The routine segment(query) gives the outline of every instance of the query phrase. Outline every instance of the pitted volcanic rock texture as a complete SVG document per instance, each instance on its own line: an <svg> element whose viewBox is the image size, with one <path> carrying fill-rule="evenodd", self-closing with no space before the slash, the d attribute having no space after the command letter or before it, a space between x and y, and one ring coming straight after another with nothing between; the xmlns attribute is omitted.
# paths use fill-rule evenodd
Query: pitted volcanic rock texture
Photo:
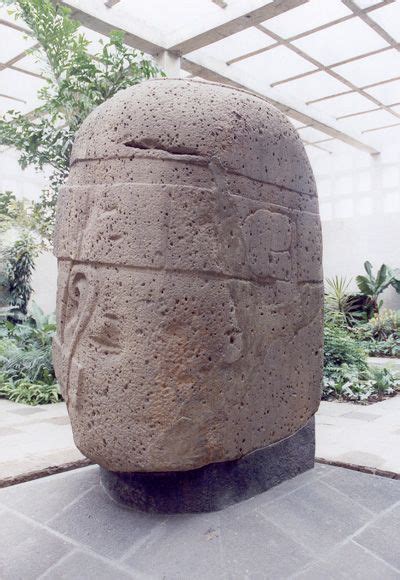
<svg viewBox="0 0 400 580"><path fill-rule="evenodd" d="M195 469L210 463L232 460L289 436L305 425L318 408L322 375L322 303L321 234L315 183L304 148L295 130L281 113L261 99L245 91L209 82L165 79L145 82L119 93L90 114L77 135L73 149L70 176L58 199L55 250L59 263L57 310L58 330L53 349L56 372L68 406L76 444L85 455L111 471L175 471Z"/></svg>

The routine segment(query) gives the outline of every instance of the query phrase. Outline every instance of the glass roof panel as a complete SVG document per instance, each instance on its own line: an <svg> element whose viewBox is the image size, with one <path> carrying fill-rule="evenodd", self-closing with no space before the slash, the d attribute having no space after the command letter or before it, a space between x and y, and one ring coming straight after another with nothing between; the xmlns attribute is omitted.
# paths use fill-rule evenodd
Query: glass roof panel
<svg viewBox="0 0 400 580"><path fill-rule="evenodd" d="M38 106L39 102L36 96L37 91L46 83L40 79L26 75L11 69L5 69L0 72L0 94L11 95L22 100L30 105L32 109ZM10 101L13 105L8 109L20 110L21 103Z"/></svg>
<svg viewBox="0 0 400 580"><path fill-rule="evenodd" d="M337 117L348 114L353 113L370 110L371 109L376 108L376 105L371 101L358 93L354 92L311 104L312 106L323 112L332 116Z"/></svg>
<svg viewBox="0 0 400 580"><path fill-rule="evenodd" d="M361 87L397 76L400 70L400 54L397 50L393 49L349 63L336 67L333 69L347 79L351 81L356 85Z"/></svg>
<svg viewBox="0 0 400 580"><path fill-rule="evenodd" d="M138 0L122 0L110 9L112 14L125 20L129 18L146 22L150 26L158 29L164 33L170 33L176 30L188 28L200 19L206 22L208 18L212 18L223 13L223 8L208 0L171 0L167 2L164 0L152 0L148 1ZM104 0L90 0L91 4L101 5L102 9L104 6Z"/></svg>
<svg viewBox="0 0 400 580"><path fill-rule="evenodd" d="M394 81L366 89L366 92L370 94L381 101L383 104L388 105L395 103L400 103L400 80L396 80Z"/></svg>
<svg viewBox="0 0 400 580"><path fill-rule="evenodd" d="M30 109L30 104L24 103L0 96L0 115L4 115L7 111L12 110L20 111L22 113L27 113Z"/></svg>
<svg viewBox="0 0 400 580"><path fill-rule="evenodd" d="M6 21L6 22L15 23L17 22L18 26L25 28L28 30L28 26L25 23L25 22L20 19L16 20L12 14L9 14L13 12L12 8L3 6L0 6L0 19Z"/></svg>
<svg viewBox="0 0 400 580"><path fill-rule="evenodd" d="M359 18L355 18L317 32L293 42L294 45L312 56L324 64L329 65L382 48L388 45L379 34L373 30Z"/></svg>
<svg viewBox="0 0 400 580"><path fill-rule="evenodd" d="M242 31L215 42L201 49L188 54L189 58L198 54L208 54L227 62L244 54L266 47L276 42L268 35L255 28L251 27Z"/></svg>
<svg viewBox="0 0 400 580"><path fill-rule="evenodd" d="M400 120L390 113L384 110L377 110L379 111L374 111L355 117L339 120L338 123L344 129L355 130L361 132L370 129L399 122Z"/></svg>
<svg viewBox="0 0 400 580"><path fill-rule="evenodd" d="M30 48L34 45L34 41L30 38L25 38L26 35L19 31L4 25L0 25L1 51L0 62L5 63L24 51Z"/></svg>
<svg viewBox="0 0 400 580"><path fill-rule="evenodd" d="M400 41L400 2L397 0L397 1L387 5L372 12L370 15L373 20L379 24L398 42Z"/></svg>
<svg viewBox="0 0 400 580"><path fill-rule="evenodd" d="M284 13L263 23L264 26L282 37L287 38L298 34L343 17L353 13L339 0L325 0L323 10L321 10L321 0L309 0L308 2Z"/></svg>
<svg viewBox="0 0 400 580"><path fill-rule="evenodd" d="M363 9L368 7L373 6L380 3L383 0L355 0L355 4L359 7Z"/></svg>
<svg viewBox="0 0 400 580"><path fill-rule="evenodd" d="M79 30L85 37L90 43L88 49L91 54L101 51L103 46L100 41L103 41L103 43L108 43L109 37L105 35L101 34L83 26L81 26Z"/></svg>
<svg viewBox="0 0 400 580"><path fill-rule="evenodd" d="M325 72L320 71L292 81L285 83L284 90L292 95L305 100L312 100L324 97L333 94L342 92L348 89L347 85L344 84Z"/></svg>
<svg viewBox="0 0 400 580"><path fill-rule="evenodd" d="M16 65L19 68L38 74L41 74L41 72L47 70L48 64L45 58L41 58L38 52L36 50L34 54L30 54L24 57L17 62ZM27 76L27 81L29 78Z"/></svg>
<svg viewBox="0 0 400 580"><path fill-rule="evenodd" d="M284 46L280 46L267 51L258 55L253 56L245 60L231 66L238 70L244 70L248 73L263 79L269 84L281 80L309 71L316 69L316 67Z"/></svg>

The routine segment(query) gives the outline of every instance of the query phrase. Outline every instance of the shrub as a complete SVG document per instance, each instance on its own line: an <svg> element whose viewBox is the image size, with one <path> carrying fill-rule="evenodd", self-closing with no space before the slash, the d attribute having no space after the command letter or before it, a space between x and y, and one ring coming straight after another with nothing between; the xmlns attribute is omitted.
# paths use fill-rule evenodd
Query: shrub
<svg viewBox="0 0 400 580"><path fill-rule="evenodd" d="M36 254L36 245L31 235L24 233L6 252L6 271L7 281L11 305L16 312L24 315L27 313L28 303L32 293L31 280L34 267L34 257Z"/></svg>
<svg viewBox="0 0 400 580"><path fill-rule="evenodd" d="M383 310L371 318L367 323L359 325L353 329L353 333L356 338L360 340L371 356L386 356L395 357L400 355L400 312L391 310Z"/></svg>
<svg viewBox="0 0 400 580"><path fill-rule="evenodd" d="M6 321L0 322L0 395L15 401L35 405L59 401L61 397L55 377L52 363L51 344L55 330L54 317L46 316L37 306L33 305L30 314L21 325Z"/></svg>
<svg viewBox="0 0 400 580"><path fill-rule="evenodd" d="M377 357L400 357L400 338L389 337L387 340L381 341L372 340L364 343L369 355Z"/></svg>
<svg viewBox="0 0 400 580"><path fill-rule="evenodd" d="M335 398L363 402L395 394L400 388L400 380L388 370L369 367L367 363L367 351L363 345L353 337L343 324L336 324L330 316L325 322L324 333L324 372L322 398L330 400ZM344 318L339 318L340 322Z"/></svg>
<svg viewBox="0 0 400 580"><path fill-rule="evenodd" d="M57 384L36 383L32 383L28 380L21 379L14 382L5 380L0 378L0 396L4 397L14 402L32 405L55 403L61 400L61 395Z"/></svg>

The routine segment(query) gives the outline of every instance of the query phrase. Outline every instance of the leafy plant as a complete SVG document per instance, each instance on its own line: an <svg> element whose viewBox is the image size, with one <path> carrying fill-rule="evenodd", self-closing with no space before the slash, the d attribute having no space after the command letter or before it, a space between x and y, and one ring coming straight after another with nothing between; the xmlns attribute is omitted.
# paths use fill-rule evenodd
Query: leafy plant
<svg viewBox="0 0 400 580"><path fill-rule="evenodd" d="M124 44L122 32L112 32L109 41L103 44L102 49L92 56L88 49L90 43L79 31L80 23L71 18L70 10L50 0L3 0L3 4L12 6L14 17L23 19L40 46L34 52L38 60L47 63L42 72L47 83L37 94L43 103L30 117L11 110L0 121L0 144L12 146L20 152L19 162L22 168L32 165L39 170L47 166L51 167L50 188L43 192L40 201L36 204L33 214L41 234L46 240L51 240L54 221L55 205L59 188L68 175L70 154L74 135L88 114L95 108L120 90L146 79L162 74L156 66L141 53L131 49Z"/></svg>
<svg viewBox="0 0 400 580"><path fill-rule="evenodd" d="M31 235L25 233L6 252L6 273L11 306L19 313L26 314L30 297L32 293L31 280L34 267L34 259L37 249L36 245Z"/></svg>
<svg viewBox="0 0 400 580"><path fill-rule="evenodd" d="M329 375L331 370L335 370L338 366L346 365L350 368L355 368L359 371L365 371L367 367L367 354L365 349L353 338L349 334L345 329L329 324L325 324L324 331L324 365L326 373Z"/></svg>
<svg viewBox="0 0 400 580"><path fill-rule="evenodd" d="M369 338L380 341L384 341L390 337L400 337L400 312L392 310L382 310L375 315L365 324L361 326L359 330L366 340Z"/></svg>
<svg viewBox="0 0 400 580"><path fill-rule="evenodd" d="M46 315L34 304L29 315L22 324L15 324L9 321L0 322L0 396L6 397L18 402L24 402L28 404L40 404L54 402L61 399L56 381L52 363L51 344L55 329L54 317Z"/></svg>
<svg viewBox="0 0 400 580"><path fill-rule="evenodd" d="M394 357L400 355L400 311L386 310L381 309L381 311L374 315L368 322L359 325L353 328L352 332L355 337L360 340L371 356L385 356Z"/></svg>
<svg viewBox="0 0 400 580"><path fill-rule="evenodd" d="M400 339L392 336L383 341L372 340L364 343L369 355L379 357L400 357Z"/></svg>
<svg viewBox="0 0 400 580"><path fill-rule="evenodd" d="M363 402L395 394L400 389L400 380L386 369L377 369L367 364L367 351L364 344L355 339L353 333L343 325L338 326L330 320L325 322L324 331L324 372L322 398L327 400L335 398Z"/></svg>
<svg viewBox="0 0 400 580"><path fill-rule="evenodd" d="M353 322L355 317L354 298L349 293L350 279L349 281L344 277L335 276L335 277L326 280L325 309L328 316L335 317L338 323L341 317L343 324L349 324Z"/></svg>
<svg viewBox="0 0 400 580"><path fill-rule="evenodd" d="M357 285L361 293L368 297L373 312L378 312L381 305L378 301L379 296L387 287L393 283L393 273L384 263L379 269L375 278L372 272L372 266L370 262L366 261L364 265L367 276L361 275L356 277Z"/></svg>
<svg viewBox="0 0 400 580"><path fill-rule="evenodd" d="M393 276L393 279L391 284L394 288L396 291L396 292L400 294L400 271L398 270L396 270Z"/></svg>
<svg viewBox="0 0 400 580"><path fill-rule="evenodd" d="M0 377L0 395L14 402L32 405L47 404L59 402L61 398L59 387L57 384L36 383L36 384L23 379L13 382L2 382Z"/></svg>
<svg viewBox="0 0 400 580"><path fill-rule="evenodd" d="M389 369L383 368L371 367L369 371L370 375L369 380L374 391L378 396L380 398L385 395L390 395L394 393L400 386L400 379L395 376Z"/></svg>

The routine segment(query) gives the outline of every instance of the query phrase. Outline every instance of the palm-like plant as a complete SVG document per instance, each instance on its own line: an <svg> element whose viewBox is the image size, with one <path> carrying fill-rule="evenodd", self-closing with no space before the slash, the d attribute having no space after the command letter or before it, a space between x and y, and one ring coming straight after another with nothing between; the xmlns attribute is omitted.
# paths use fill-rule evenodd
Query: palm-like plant
<svg viewBox="0 0 400 580"><path fill-rule="evenodd" d="M370 262L366 260L364 267L367 274L366 276L362 275L357 276L356 279L357 285L361 293L368 297L371 307L374 312L378 312L382 302L378 302L378 297L387 287L393 283L394 276L392 270L387 265L383 264L379 269L375 278L372 272L372 266Z"/></svg>
<svg viewBox="0 0 400 580"><path fill-rule="evenodd" d="M336 276L326 280L325 308L328 318L335 318L336 322L342 323L346 325L350 323L352 319L353 299L348 292L351 281L343 277Z"/></svg>

